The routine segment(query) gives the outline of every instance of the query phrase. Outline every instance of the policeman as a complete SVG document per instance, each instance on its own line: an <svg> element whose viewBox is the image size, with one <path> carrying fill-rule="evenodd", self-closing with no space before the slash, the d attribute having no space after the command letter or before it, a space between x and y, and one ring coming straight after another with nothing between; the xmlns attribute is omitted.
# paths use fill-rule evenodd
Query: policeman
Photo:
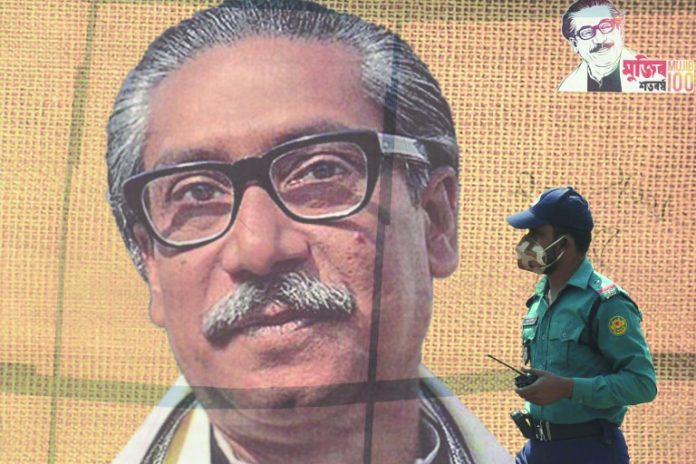
<svg viewBox="0 0 696 464"><path fill-rule="evenodd" d="M506 221L515 228L529 230L516 247L519 268L542 275L531 298L527 302L528 311L523 320L523 362L531 364L532 369L522 369L537 378L531 385L514 390L526 401L526 411L522 411L526 427L519 427L529 439L516 458L517 464L552 463L629 463L625 439L619 428L627 411L627 406L652 401L657 394L655 373L648 347L640 327L641 312L622 287L595 271L586 255L591 239L593 220L587 201L571 187L556 187L542 193L529 209L509 216Z"/></svg>

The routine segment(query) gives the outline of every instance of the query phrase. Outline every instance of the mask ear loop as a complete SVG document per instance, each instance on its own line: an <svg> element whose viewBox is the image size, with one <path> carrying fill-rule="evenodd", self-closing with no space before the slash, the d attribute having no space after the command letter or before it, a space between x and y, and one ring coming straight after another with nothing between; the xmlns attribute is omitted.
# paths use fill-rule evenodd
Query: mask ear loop
<svg viewBox="0 0 696 464"><path fill-rule="evenodd" d="M566 250L564 248L552 262L547 264L542 267L542 269L546 269L557 262L564 254ZM544 253L547 253L547 250L554 246L562 239L567 239L567 234L564 234L544 249Z"/></svg>
<svg viewBox="0 0 696 464"><path fill-rule="evenodd" d="M547 252L547 250L556 245L559 241L563 239L567 239L567 234L564 234L549 245L545 248L544 247L544 252Z"/></svg>

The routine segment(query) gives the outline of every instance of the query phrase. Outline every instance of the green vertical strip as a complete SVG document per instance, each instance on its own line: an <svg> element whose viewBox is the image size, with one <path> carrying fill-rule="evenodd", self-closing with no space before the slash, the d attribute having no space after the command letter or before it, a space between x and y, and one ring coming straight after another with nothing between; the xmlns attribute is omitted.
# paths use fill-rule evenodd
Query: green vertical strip
<svg viewBox="0 0 696 464"><path fill-rule="evenodd" d="M90 1L90 6L86 37L86 44L83 61L77 68L75 77L70 129L64 178L63 203L61 221L61 231L58 260L58 282L55 324L55 336L53 358L53 368L50 386L51 396L48 464L55 463L58 407L59 398L66 396L62 390L61 373L62 329L64 306L65 278L69 213L70 215L70 198L73 173L79 162L83 138L90 69L92 58L93 42L96 23L98 1Z"/></svg>

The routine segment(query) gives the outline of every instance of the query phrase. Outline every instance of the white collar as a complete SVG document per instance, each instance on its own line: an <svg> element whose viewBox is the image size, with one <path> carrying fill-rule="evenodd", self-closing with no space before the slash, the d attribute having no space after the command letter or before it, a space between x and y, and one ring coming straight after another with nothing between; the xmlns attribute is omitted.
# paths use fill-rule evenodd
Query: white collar
<svg viewBox="0 0 696 464"><path fill-rule="evenodd" d="M439 409L440 413L437 417L447 417L444 422L440 421L439 430L445 429L446 445L440 434L440 446L447 446L450 452L454 452L453 462L458 463L474 462L487 463L513 463L512 457L478 419L459 400L451 391L422 364L419 368L426 394L422 401L430 410ZM193 410L189 425L190 432L182 442L179 462L210 462L210 427L207 415L200 404L196 402L183 406L191 396L191 390L184 378L180 377L176 383L166 394L113 462L117 464L131 464L145 462L144 458L159 443L159 438L166 430L173 416L181 416ZM451 438L460 434L468 451L457 450L457 445ZM188 456L195 456L188 460Z"/></svg>
<svg viewBox="0 0 696 464"><path fill-rule="evenodd" d="M421 449L421 453L425 457L419 457L413 464L432 464L439 452L441 447L441 439L436 427L436 420L430 416L431 413L425 407L421 407L421 431L420 438L427 453L426 455ZM250 464L238 457L217 427L213 426L213 434L218 446L229 462L229 464Z"/></svg>

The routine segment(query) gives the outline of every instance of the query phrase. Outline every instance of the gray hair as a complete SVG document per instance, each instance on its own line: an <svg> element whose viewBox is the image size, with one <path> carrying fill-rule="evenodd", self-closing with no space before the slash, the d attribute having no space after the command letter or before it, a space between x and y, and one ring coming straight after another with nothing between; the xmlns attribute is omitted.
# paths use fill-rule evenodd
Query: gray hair
<svg viewBox="0 0 696 464"><path fill-rule="evenodd" d="M250 36L282 37L343 44L356 49L362 58L361 66L363 89L368 98L384 110L388 132L418 138L431 160L436 154L457 170L459 154L451 112L436 80L425 65L399 36L386 29L349 14L337 12L312 2L300 0L237 0L225 2L218 7L202 11L168 29L149 46L140 62L127 76L116 98L107 128L108 136L106 159L108 168L108 198L118 226L133 261L142 276L146 278L138 247L133 234L133 227L139 220L125 202L123 184L131 176L143 170L142 156L148 131L149 98L154 88L173 71L205 51L215 47L227 46ZM407 165L407 179L412 201L418 202L418 194L429 180L428 171Z"/></svg>

